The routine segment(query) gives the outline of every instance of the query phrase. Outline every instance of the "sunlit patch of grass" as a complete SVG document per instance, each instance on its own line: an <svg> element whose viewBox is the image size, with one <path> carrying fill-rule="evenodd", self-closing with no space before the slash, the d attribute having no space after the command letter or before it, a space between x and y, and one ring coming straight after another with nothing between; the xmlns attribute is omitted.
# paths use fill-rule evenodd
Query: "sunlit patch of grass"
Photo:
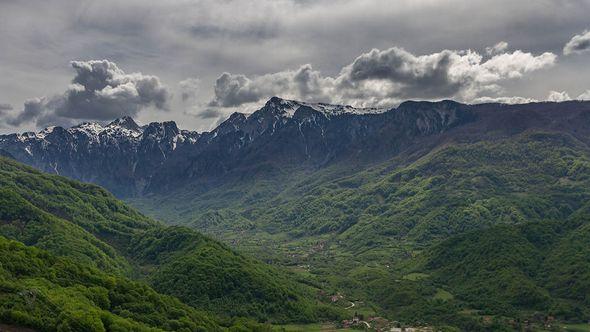
<svg viewBox="0 0 590 332"><path fill-rule="evenodd" d="M451 293L445 290L441 289L437 289L437 291L433 298L436 299L445 301L452 300L454 297Z"/></svg>
<svg viewBox="0 0 590 332"><path fill-rule="evenodd" d="M403 275L403 279L413 281L417 281L425 279L429 277L429 275L425 273L411 273L404 276Z"/></svg>

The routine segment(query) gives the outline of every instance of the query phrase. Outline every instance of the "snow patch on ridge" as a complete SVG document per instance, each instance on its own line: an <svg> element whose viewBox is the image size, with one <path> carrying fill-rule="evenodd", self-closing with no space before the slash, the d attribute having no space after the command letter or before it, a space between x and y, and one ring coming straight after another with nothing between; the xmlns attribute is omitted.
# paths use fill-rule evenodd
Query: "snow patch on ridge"
<svg viewBox="0 0 590 332"><path fill-rule="evenodd" d="M347 105L338 105L323 103L313 103L296 101L273 97L268 101L263 109L271 110L278 115L288 118L292 118L298 109L302 107L308 107L327 116L328 117L346 114L360 115L373 114L379 114L387 112L390 109L384 108L358 108Z"/></svg>
<svg viewBox="0 0 590 332"><path fill-rule="evenodd" d="M57 126L51 126L44 129L36 134L35 133L35 137L42 140L43 139L45 139L45 137L53 132L56 127Z"/></svg>

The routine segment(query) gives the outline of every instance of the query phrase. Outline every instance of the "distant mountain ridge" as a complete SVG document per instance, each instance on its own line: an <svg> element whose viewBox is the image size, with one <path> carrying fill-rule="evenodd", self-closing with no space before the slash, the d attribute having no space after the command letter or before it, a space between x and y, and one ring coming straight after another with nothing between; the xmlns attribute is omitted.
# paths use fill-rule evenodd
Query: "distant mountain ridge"
<svg viewBox="0 0 590 332"><path fill-rule="evenodd" d="M116 194L122 196L132 195L143 190L144 185L148 182L154 171L178 146L195 143L199 136L198 133L179 129L174 122L151 123L140 127L131 117L122 117L104 126L94 122L86 122L67 129L60 127L49 127L37 133L29 132L21 134L0 135L0 148L13 158L46 172L63 175L79 180L96 183L109 189Z"/></svg>
<svg viewBox="0 0 590 332"><path fill-rule="evenodd" d="M295 165L316 169L344 160L354 163L369 163L390 158L403 151L414 150L427 151L447 139L479 139L485 136L511 135L532 128L558 130L565 129L571 133L590 131L587 119L590 102L537 103L517 105L495 104L467 105L452 101L428 102L407 101L392 109L356 108L349 106L301 102L273 97L259 110L251 114L235 113L210 132L198 132L179 129L175 122L171 121L140 126L129 116L117 119L106 125L88 122L69 128L49 127L37 133L0 135L0 149L5 155L44 171L98 184L108 189L120 197L134 197L152 193L164 193L190 183L207 187L232 178L261 173L258 166L270 173Z"/></svg>
<svg viewBox="0 0 590 332"><path fill-rule="evenodd" d="M450 101L435 103L406 102L396 109L356 108L349 106L305 103L273 97L259 110L250 115L235 113L211 132L200 133L179 129L175 122L151 123L141 127L129 117L120 118L104 126L98 123L88 122L66 129L61 127L49 127L37 133L0 135L0 149L20 161L44 171L102 185L120 197L134 196L165 190L169 187L185 183L187 179L205 180L218 177L251 163L251 158L260 158L274 162L291 162L304 163L317 167L350 154L372 155L383 154L383 150L396 150L403 142L416 136L424 136L442 132L456 125L470 120L469 106ZM274 156L264 155L273 151Z"/></svg>

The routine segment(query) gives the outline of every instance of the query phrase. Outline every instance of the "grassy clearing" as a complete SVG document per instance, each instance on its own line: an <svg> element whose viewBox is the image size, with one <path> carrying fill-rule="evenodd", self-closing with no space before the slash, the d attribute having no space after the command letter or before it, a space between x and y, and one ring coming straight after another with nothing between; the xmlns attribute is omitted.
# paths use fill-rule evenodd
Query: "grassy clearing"
<svg viewBox="0 0 590 332"><path fill-rule="evenodd" d="M454 297L451 293L442 289L438 289L436 293L433 298L436 300L436 299L445 301L452 300Z"/></svg>
<svg viewBox="0 0 590 332"><path fill-rule="evenodd" d="M569 324L565 325L562 325L562 326L565 331L578 332L589 332L590 330L590 324Z"/></svg>
<svg viewBox="0 0 590 332"><path fill-rule="evenodd" d="M429 277L429 275L424 273L411 273L404 276L403 279L412 281L416 281L425 279Z"/></svg>

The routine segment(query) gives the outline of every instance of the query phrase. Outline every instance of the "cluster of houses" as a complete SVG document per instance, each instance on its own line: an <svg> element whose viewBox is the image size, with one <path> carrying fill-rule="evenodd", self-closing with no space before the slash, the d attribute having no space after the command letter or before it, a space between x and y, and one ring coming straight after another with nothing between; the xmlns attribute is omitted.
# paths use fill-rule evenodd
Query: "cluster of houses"
<svg viewBox="0 0 590 332"><path fill-rule="evenodd" d="M342 328L364 328L368 330L380 332L434 332L433 328L428 326L422 327L407 327L403 326L398 322L392 322L384 318L380 317L371 317L366 320L362 320L362 316L355 315L354 319L342 321Z"/></svg>

